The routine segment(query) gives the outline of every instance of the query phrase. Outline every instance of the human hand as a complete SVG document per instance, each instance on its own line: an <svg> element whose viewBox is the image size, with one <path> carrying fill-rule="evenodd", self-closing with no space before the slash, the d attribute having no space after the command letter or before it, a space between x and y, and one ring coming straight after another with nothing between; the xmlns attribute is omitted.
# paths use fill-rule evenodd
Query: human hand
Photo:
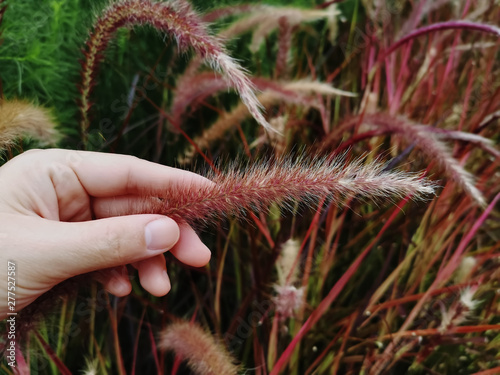
<svg viewBox="0 0 500 375"><path fill-rule="evenodd" d="M187 185L203 186L212 182L196 174L138 159L132 156L52 149L48 150L32 150L17 156L0 168L0 279L7 283L7 261L15 262L16 268L16 284L15 295L16 311L20 310L57 284L71 277L89 272L102 283L108 291L118 296L130 294L131 286L126 266L131 263L138 271L140 283L147 291L156 296L165 295L171 289L163 253L168 250L180 261L190 266L199 267L206 265L210 258L210 251L200 240L192 228L187 225L179 225L169 217L148 214L142 215L115 216L117 212L126 212L126 207L145 193L153 194L168 186L178 186L180 192ZM0 319L7 317L7 288L0 288ZM114 201L113 197L127 198Z"/></svg>

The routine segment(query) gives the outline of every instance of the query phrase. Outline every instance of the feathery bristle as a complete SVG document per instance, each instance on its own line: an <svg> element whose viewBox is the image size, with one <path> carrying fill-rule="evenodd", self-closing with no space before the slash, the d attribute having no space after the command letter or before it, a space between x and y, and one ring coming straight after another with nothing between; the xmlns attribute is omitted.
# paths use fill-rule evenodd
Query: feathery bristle
<svg viewBox="0 0 500 375"><path fill-rule="evenodd" d="M359 96L355 93L335 88L329 84L317 81L305 79L290 82L282 83L283 87L287 89L287 90L300 92L302 94L318 94L328 96L336 96L355 97Z"/></svg>
<svg viewBox="0 0 500 375"><path fill-rule="evenodd" d="M255 12L261 10L265 8L265 6L259 4L253 5L255 4L244 4L240 5L233 5L225 7L215 9L203 15L202 18L205 22L213 22L230 16L234 16L243 14L247 14L251 12Z"/></svg>
<svg viewBox="0 0 500 375"><path fill-rule="evenodd" d="M92 359L86 358L85 363L86 361L85 368L81 371L82 375L95 375L99 374L99 361L96 359Z"/></svg>
<svg viewBox="0 0 500 375"><path fill-rule="evenodd" d="M27 102L17 100L9 101L0 101L0 150L4 149L14 144L16 140L24 136L30 137L39 141L41 145L55 144L58 139L58 133L55 129L55 125L52 117L50 113L47 109L39 107Z"/></svg>
<svg viewBox="0 0 500 375"><path fill-rule="evenodd" d="M191 109L190 113L196 109L200 102L219 91L227 90L228 86L228 82L210 72L203 72L195 75L190 75L190 74L183 76L178 80L174 98L170 109L170 113L172 117L172 122L178 125L181 125L184 116L189 112L185 110L189 105Z"/></svg>
<svg viewBox="0 0 500 375"><path fill-rule="evenodd" d="M186 361L193 372L198 375L234 375L238 373L238 366L235 365L233 359L224 347L215 340L213 336L201 328L198 324L186 322L176 322L165 328L161 334L161 338L160 347L166 350L175 352L181 359Z"/></svg>
<svg viewBox="0 0 500 375"><path fill-rule="evenodd" d="M275 306L276 311L279 315L280 319L285 320L291 317L293 317L295 312L300 310L304 303L304 287L297 288L292 285L275 285L274 288L276 292L276 295L273 299Z"/></svg>
<svg viewBox="0 0 500 375"><path fill-rule="evenodd" d="M435 133L436 137L440 138L456 140L479 144L489 146L493 146L494 142L489 139L473 133L444 129L437 128L431 127L426 127L429 132Z"/></svg>

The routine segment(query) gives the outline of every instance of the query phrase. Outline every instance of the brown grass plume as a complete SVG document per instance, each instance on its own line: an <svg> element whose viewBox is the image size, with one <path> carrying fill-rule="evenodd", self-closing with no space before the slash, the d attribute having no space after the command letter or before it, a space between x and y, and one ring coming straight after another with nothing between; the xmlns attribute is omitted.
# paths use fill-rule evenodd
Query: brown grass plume
<svg viewBox="0 0 500 375"><path fill-rule="evenodd" d="M198 375L233 375L238 373L239 368L234 364L234 360L223 346L215 340L213 336L207 332L196 323L184 322L176 322L165 328L161 334L161 340L160 347L166 350L175 352L182 360L186 361L193 372Z"/></svg>
<svg viewBox="0 0 500 375"><path fill-rule="evenodd" d="M18 100L6 101L0 101L0 150L4 149L11 146L20 138L25 136L38 140L42 145L53 144L57 141L58 136L52 116L48 110L34 105L28 102Z"/></svg>

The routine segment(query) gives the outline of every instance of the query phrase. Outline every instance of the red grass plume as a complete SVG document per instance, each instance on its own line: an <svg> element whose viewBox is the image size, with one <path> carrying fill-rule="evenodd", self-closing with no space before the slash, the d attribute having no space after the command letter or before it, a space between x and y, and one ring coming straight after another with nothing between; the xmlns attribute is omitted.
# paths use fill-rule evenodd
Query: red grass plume
<svg viewBox="0 0 500 375"><path fill-rule="evenodd" d="M402 117L398 118L393 117L382 114L374 114L365 116L364 122L390 131L399 134L410 142L414 143L429 159L437 162L446 175L456 182L478 205L485 207L485 199L482 193L474 184L474 177L462 167L460 163L454 158L451 152L446 145L439 138L439 134L431 130L432 128L428 126L416 124ZM460 133L465 136L466 133Z"/></svg>
<svg viewBox="0 0 500 375"><path fill-rule="evenodd" d="M482 193L475 185L474 176L463 168L460 162L454 158L451 151L443 140L450 139L461 140L476 144L488 152L497 157L499 152L493 147L493 142L481 136L474 134L432 127L432 126L415 123L407 118L398 115L398 117L383 113L375 113L357 116L350 119L343 125L344 129L352 128L359 123L372 128L378 128L381 132L375 135L390 133L395 135L419 149L420 153L429 160L437 162L444 175L452 180L479 205L484 207L486 202ZM323 142L322 149L326 151L331 148L332 143L337 140L338 132L334 132Z"/></svg>
<svg viewBox="0 0 500 375"><path fill-rule="evenodd" d="M228 55L218 39L210 35L206 26L185 1L159 2L148 0L120 0L109 5L97 20L86 44L84 61L82 63L81 104L80 102L81 120L81 128L84 138L89 125L88 113L91 107L90 96L95 80L99 65L103 58L103 54L114 35L119 28L147 24L162 32L173 36L176 40L180 49L192 48L208 63L216 70L220 71L223 75L238 92L254 118L264 127L270 128L260 111L260 105L255 95L253 86L245 72L238 63Z"/></svg>
<svg viewBox="0 0 500 375"><path fill-rule="evenodd" d="M260 162L240 170L235 163L222 173L213 173L207 177L215 183L202 188L172 186L159 196L145 198L139 205L133 204L128 213L153 213L166 215L178 221L194 222L220 216L234 215L243 216L249 210L264 211L273 203L278 203L292 211L294 201L311 203L319 198L326 197L338 203L343 197L354 196L362 199L383 200L411 195L417 199L434 192L434 185L419 174L384 170L385 164L380 162L364 164L362 159L347 163L343 157L332 160L321 158L309 160L301 159L295 160L283 158L278 160Z"/></svg>
<svg viewBox="0 0 500 375"><path fill-rule="evenodd" d="M234 360L223 346L216 341L213 336L198 325L194 323L184 322L178 322L172 324L163 330L161 334L161 340L160 347L166 350L175 352L181 359L186 361L193 372L198 375L233 375L238 373L239 367L234 364Z"/></svg>

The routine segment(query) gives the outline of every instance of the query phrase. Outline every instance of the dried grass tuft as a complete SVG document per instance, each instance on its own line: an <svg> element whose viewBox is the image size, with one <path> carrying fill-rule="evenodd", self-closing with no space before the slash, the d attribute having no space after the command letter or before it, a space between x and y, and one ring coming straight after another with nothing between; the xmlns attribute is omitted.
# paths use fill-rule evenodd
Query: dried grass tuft
<svg viewBox="0 0 500 375"><path fill-rule="evenodd" d="M165 328L161 334L161 338L160 347L166 350L175 352L181 359L186 361L193 372L198 375L234 375L238 373L239 367L234 364L234 360L223 346L215 340L213 336L200 327L198 324L186 322L176 322Z"/></svg>
<svg viewBox="0 0 500 375"><path fill-rule="evenodd" d="M0 101L0 150L14 145L16 141L22 137L29 137L35 139L42 145L52 145L57 142L59 135L55 128L54 119L48 110L28 102L17 100L11 101Z"/></svg>

